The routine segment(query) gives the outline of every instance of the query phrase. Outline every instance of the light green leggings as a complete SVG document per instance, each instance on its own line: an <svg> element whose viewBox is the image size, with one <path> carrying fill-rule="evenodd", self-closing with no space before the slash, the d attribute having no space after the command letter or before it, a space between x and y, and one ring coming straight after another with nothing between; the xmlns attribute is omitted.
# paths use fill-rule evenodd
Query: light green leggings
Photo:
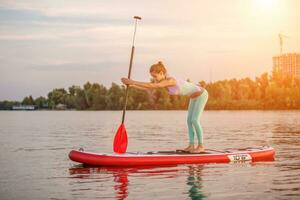
<svg viewBox="0 0 300 200"><path fill-rule="evenodd" d="M200 117L202 114L205 106L208 99L208 94L207 90L204 90L202 94L199 96L195 98L190 99L188 109L188 115L187 120L189 135L189 142L190 144L194 144L194 137L196 131L198 142L198 144L203 144L203 131L202 127L200 123Z"/></svg>

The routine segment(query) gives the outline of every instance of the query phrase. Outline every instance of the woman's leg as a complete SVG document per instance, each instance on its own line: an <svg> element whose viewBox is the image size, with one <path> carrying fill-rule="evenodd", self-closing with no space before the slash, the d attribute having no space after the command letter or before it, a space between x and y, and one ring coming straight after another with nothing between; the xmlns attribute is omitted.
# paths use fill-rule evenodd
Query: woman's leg
<svg viewBox="0 0 300 200"><path fill-rule="evenodd" d="M189 139L189 144L192 145L194 144L194 138L195 132L194 127L192 123L193 113L195 105L195 99L190 99L189 101L188 110L187 123L188 127Z"/></svg>
<svg viewBox="0 0 300 200"><path fill-rule="evenodd" d="M198 144L201 145L203 144L203 129L200 123L200 118L203 112L205 106L208 99L208 92L205 90L200 96L195 99L195 105L194 105L192 114L191 119L192 125L194 126L197 136L198 140Z"/></svg>

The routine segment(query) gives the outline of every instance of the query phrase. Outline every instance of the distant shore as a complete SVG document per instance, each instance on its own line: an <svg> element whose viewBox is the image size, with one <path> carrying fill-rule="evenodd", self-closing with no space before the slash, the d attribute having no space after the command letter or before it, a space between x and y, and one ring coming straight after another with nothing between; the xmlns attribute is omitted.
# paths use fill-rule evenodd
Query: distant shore
<svg viewBox="0 0 300 200"><path fill-rule="evenodd" d="M280 74L273 72L272 75L265 73L253 80L249 78L224 80L208 83L204 81L197 82L208 91L209 95L208 101L205 108L207 110L300 110L300 78ZM101 84L88 82L81 87L73 85L67 89L63 88L58 88L51 90L45 98L41 96L34 99L30 94L21 101L0 101L0 110L12 110L14 106L34 106L34 110L122 110L124 105L125 86L112 83L111 87L107 88ZM159 89L151 91L144 91L133 88L130 88L128 97L127 110L187 110L190 99L186 96L168 95L167 89Z"/></svg>

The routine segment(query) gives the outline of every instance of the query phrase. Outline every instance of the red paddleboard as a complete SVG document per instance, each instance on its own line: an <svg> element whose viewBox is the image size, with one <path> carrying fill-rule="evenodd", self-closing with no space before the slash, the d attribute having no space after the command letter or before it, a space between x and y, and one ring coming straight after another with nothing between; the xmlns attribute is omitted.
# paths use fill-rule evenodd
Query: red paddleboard
<svg viewBox="0 0 300 200"><path fill-rule="evenodd" d="M82 150L72 150L69 154L69 158L73 161L89 165L106 166L127 166L160 165L186 164L203 163L218 163L241 162L274 161L275 152L274 148L266 146L261 147L252 147L242 148L236 149L236 148L221 150L211 150L207 149L204 153L193 154L176 151L166 151L148 152L144 153L138 152L120 154L114 153L98 153L86 152Z"/></svg>

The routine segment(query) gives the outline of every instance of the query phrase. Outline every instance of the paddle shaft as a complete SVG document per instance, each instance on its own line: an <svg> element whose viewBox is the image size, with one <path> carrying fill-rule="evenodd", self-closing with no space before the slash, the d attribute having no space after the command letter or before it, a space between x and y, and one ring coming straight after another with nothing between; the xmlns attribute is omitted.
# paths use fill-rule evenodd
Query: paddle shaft
<svg viewBox="0 0 300 200"><path fill-rule="evenodd" d="M128 99L128 95L129 87L130 86L126 85L125 97L125 101L123 109L122 122L123 124L125 119L125 115ZM128 77L128 79L130 79L132 66L132 62L134 53L134 49L135 49L133 45L132 47L131 54L130 63Z"/></svg>
<svg viewBox="0 0 300 200"><path fill-rule="evenodd" d="M136 32L137 24L137 20L141 20L141 18L137 16L134 17L135 21L135 25L133 39L132 47L131 52L130 62L129 66L128 79L130 79L131 75L132 66L134 53L135 48L134 45ZM124 123L126 110L128 99L128 95L129 87L130 86L126 85L125 97L125 101L123 109L122 122L123 123Z"/></svg>

